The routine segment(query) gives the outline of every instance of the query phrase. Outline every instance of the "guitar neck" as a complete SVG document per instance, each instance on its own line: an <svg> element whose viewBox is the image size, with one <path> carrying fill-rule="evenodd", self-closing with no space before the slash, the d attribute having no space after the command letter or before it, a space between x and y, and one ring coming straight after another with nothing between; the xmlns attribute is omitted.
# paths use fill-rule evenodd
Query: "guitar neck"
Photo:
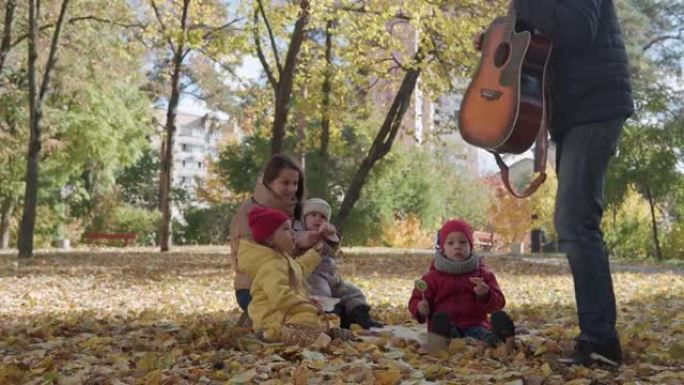
<svg viewBox="0 0 684 385"><path fill-rule="evenodd" d="M514 31L515 33L515 28L517 16L515 4L515 0L511 0L508 5L508 8L506 16L507 21L506 23L505 30L506 36L510 36Z"/></svg>
<svg viewBox="0 0 684 385"><path fill-rule="evenodd" d="M515 20L516 16L516 5L515 7L516 0L513 0L509 1L507 12L507 16L508 16Z"/></svg>

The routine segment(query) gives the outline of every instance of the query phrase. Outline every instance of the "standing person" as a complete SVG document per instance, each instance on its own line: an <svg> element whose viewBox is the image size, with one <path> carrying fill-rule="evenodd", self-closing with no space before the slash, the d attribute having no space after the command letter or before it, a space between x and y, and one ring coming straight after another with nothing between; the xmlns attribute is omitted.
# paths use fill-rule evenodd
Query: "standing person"
<svg viewBox="0 0 684 385"><path fill-rule="evenodd" d="M414 289L408 304L410 313L421 323L427 322L428 331L447 338L457 338L470 337L480 340L492 348L514 336L514 325L509 316L502 310L505 305L505 299L495 276L484 264L478 254L472 251L473 231L469 224L462 220L448 220L438 232L438 247L428 273L421 278L427 286L424 292Z"/></svg>
<svg viewBox="0 0 684 385"><path fill-rule="evenodd" d="M280 210L291 218L295 218L300 215L301 205L304 195L304 175L300 167L286 155L276 154L268 161L264 168L263 175L257 184L253 195L242 203L231 221L230 228L230 240L232 263L235 274L234 281L234 286L237 302L241 309L246 310L251 300L250 290L251 280L242 270L239 265L240 243L241 239L253 240L252 232L248 222L248 214L254 206L258 206ZM314 232L298 233L296 244L299 250L305 250L316 244L320 235ZM242 317L239 323L243 324L247 322L246 318Z"/></svg>
<svg viewBox="0 0 684 385"><path fill-rule="evenodd" d="M537 30L549 37L553 44L550 66L550 133L557 146L557 162L558 186L554 219L561 251L567 255L573 276L580 332L574 352L562 362L589 366L597 361L616 366L622 362L622 352L616 328L616 304L608 257L600 227L603 211L603 188L609 159L615 153L625 120L634 112L627 56L613 0L516 0L515 5L519 27Z"/></svg>

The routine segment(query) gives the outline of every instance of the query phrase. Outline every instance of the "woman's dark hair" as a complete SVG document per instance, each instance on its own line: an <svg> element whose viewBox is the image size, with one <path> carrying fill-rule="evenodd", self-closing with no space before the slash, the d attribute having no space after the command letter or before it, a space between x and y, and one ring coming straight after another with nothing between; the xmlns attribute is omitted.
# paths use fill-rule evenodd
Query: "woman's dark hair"
<svg viewBox="0 0 684 385"><path fill-rule="evenodd" d="M282 154L277 154L272 156L266 164L264 169L262 183L268 187L279 176L281 171L285 169L291 169L297 171L299 175L297 191L295 195L297 201L294 213L294 218L299 218L302 208L302 204L305 193L305 187L304 174L300 166L296 162L286 155Z"/></svg>

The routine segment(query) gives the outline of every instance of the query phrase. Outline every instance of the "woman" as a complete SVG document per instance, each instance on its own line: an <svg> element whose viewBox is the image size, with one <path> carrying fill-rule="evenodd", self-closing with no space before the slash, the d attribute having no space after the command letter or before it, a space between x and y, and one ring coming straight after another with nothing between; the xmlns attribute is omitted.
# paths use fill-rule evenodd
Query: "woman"
<svg viewBox="0 0 684 385"><path fill-rule="evenodd" d="M251 208L256 205L280 210L293 218L299 217L304 194L304 175L300 167L291 159L285 155L278 154L273 156L265 166L262 179L258 182L253 195L240 205L230 224L231 254L235 274L234 285L237 302L242 309L246 310L251 300L250 292L251 280L241 270L238 262L239 258L238 254L240 239L254 240L248 223L248 214ZM296 242L298 249L303 250L310 248L318 241L316 232L304 232L297 235Z"/></svg>

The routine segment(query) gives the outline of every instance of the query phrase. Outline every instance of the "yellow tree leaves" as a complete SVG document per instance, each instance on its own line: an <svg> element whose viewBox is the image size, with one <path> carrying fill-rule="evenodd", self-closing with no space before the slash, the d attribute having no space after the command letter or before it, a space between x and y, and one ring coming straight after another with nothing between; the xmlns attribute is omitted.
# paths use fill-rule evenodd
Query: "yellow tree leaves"
<svg viewBox="0 0 684 385"><path fill-rule="evenodd" d="M541 228L549 235L553 235L555 231L553 221L557 184L557 179L554 171L547 165L547 178L545 182L530 198L520 199L513 196L496 180L497 185L495 197L492 201L489 217L489 223L493 232L500 235L506 245L515 242L524 242L529 245L529 233L534 228Z"/></svg>
<svg viewBox="0 0 684 385"><path fill-rule="evenodd" d="M529 199L520 199L515 197L510 194L503 188L498 188L496 192L490 212L489 220L492 231L500 236L505 244L509 244L515 242L524 242L531 229L531 221L532 211Z"/></svg>

